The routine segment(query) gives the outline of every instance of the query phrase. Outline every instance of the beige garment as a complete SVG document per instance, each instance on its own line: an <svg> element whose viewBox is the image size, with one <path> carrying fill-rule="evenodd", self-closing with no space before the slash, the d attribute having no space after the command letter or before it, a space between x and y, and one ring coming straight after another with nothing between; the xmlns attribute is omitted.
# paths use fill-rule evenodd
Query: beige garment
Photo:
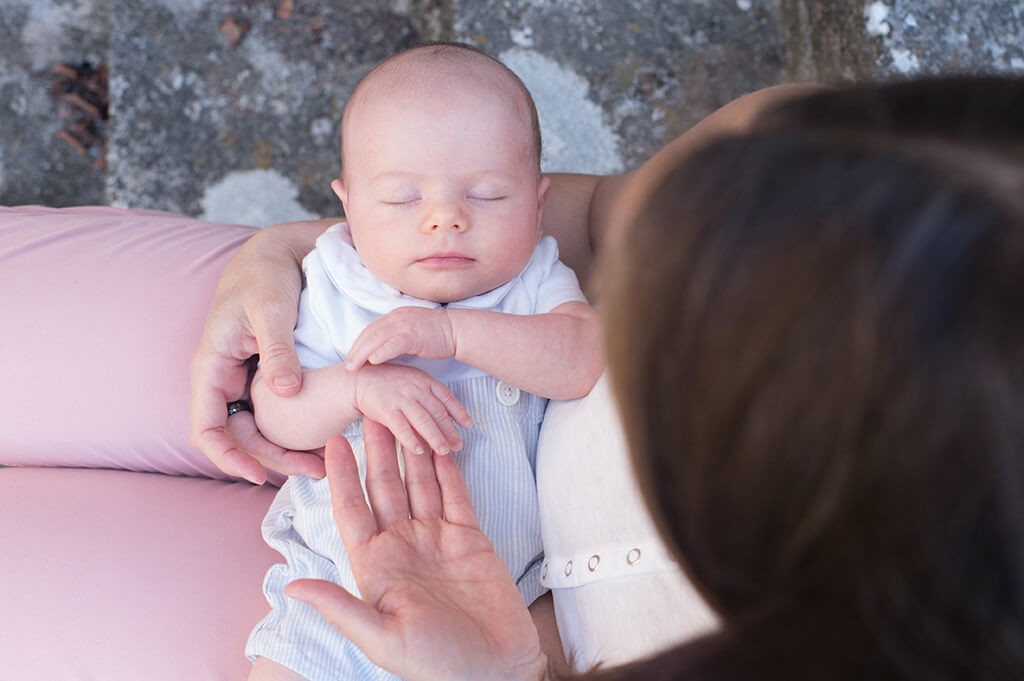
<svg viewBox="0 0 1024 681"><path fill-rule="evenodd" d="M717 621L662 543L645 507L632 471L606 373L587 397L578 400L550 403L541 432L536 466L543 541L546 557L541 582L552 589L559 629L567 655L574 655L578 669L600 662L613 665L644 657L713 628Z"/></svg>

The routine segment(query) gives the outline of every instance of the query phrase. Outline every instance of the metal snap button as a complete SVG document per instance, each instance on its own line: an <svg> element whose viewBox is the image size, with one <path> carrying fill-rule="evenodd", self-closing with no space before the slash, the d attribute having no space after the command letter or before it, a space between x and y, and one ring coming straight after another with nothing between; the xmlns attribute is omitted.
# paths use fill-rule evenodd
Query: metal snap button
<svg viewBox="0 0 1024 681"><path fill-rule="evenodd" d="M499 402L506 406L510 406L514 405L519 401L521 392L518 388L503 381L499 381L496 388L496 394Z"/></svg>
<svg viewBox="0 0 1024 681"><path fill-rule="evenodd" d="M600 556L596 554L593 554L588 561L588 568L592 573L596 570L600 563Z"/></svg>
<svg viewBox="0 0 1024 681"><path fill-rule="evenodd" d="M631 565L635 565L640 559L641 555L641 551L637 548L632 548L628 553L626 558L627 562Z"/></svg>
<svg viewBox="0 0 1024 681"><path fill-rule="evenodd" d="M566 563L564 572L567 577L571 575L573 568L573 561L571 560Z"/></svg>

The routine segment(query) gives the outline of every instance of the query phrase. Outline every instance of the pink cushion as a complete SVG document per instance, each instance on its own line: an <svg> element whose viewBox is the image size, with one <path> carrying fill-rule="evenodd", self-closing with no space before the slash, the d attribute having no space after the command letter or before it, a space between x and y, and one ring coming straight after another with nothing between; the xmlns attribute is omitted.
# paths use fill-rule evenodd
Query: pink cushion
<svg viewBox="0 0 1024 681"><path fill-rule="evenodd" d="M24 681L50 681L56 679L101 679L105 681L216 681L245 678L250 666L243 653L248 632L269 609L260 589L266 569L280 558L260 538L259 527L275 489L209 480L116 471L16 468L0 470L0 535L3 539L3 566L0 575L0 678Z"/></svg>
<svg viewBox="0 0 1024 681"><path fill-rule="evenodd" d="M100 467L222 478L226 477L188 442L189 362L198 342L217 279L231 254L253 233L252 228L210 223L165 213L96 207L57 209L37 207L0 208L0 307L4 320L0 351L4 366L0 394L0 464Z"/></svg>

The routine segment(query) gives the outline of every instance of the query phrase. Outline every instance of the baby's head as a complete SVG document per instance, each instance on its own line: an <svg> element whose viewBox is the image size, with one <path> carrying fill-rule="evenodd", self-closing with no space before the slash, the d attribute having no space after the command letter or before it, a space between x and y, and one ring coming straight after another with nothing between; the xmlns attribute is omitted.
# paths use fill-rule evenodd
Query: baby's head
<svg viewBox="0 0 1024 681"><path fill-rule="evenodd" d="M446 303L484 293L514 278L526 265L539 238L543 199L549 181L540 176L540 132L533 100L519 79L503 64L472 47L454 44L430 44L402 52L381 63L362 80L346 105L342 123L342 174L331 184L343 204L355 247L368 269L382 281L411 296Z"/></svg>

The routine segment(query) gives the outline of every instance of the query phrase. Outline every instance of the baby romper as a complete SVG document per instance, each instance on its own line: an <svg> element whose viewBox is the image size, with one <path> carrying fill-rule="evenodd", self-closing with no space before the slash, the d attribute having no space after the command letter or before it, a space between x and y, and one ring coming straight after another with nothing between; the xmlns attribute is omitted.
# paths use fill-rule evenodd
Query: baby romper
<svg viewBox="0 0 1024 681"><path fill-rule="evenodd" d="M522 391L462 362L403 356L393 362L420 368L447 386L468 410L474 424L469 430L456 425L463 442L462 450L454 454L464 477L483 530L506 563L527 605L543 593L539 571L543 558L535 480L536 444L547 399ZM264 582L264 592L273 610L252 631L245 651L251 660L263 655L315 681L338 679L394 680L398 677L376 666L353 644L331 627L311 606L284 596L283 588L294 579L315 578L333 581L355 594L359 593L332 513L328 481L293 475L279 491L262 524L263 537L287 560L270 568ZM378 280L364 267L349 238L346 224L340 222L318 238L316 249L303 260L305 279L295 334L297 351L303 368L316 368L341 363L360 332L376 318L401 306L440 308L440 304L407 296ZM490 310L514 314L541 314L569 301L585 301L574 273L558 260L557 243L549 236L539 242L529 263L515 279L485 294L447 304L449 308ZM345 430L364 478L366 469L361 419Z"/></svg>

